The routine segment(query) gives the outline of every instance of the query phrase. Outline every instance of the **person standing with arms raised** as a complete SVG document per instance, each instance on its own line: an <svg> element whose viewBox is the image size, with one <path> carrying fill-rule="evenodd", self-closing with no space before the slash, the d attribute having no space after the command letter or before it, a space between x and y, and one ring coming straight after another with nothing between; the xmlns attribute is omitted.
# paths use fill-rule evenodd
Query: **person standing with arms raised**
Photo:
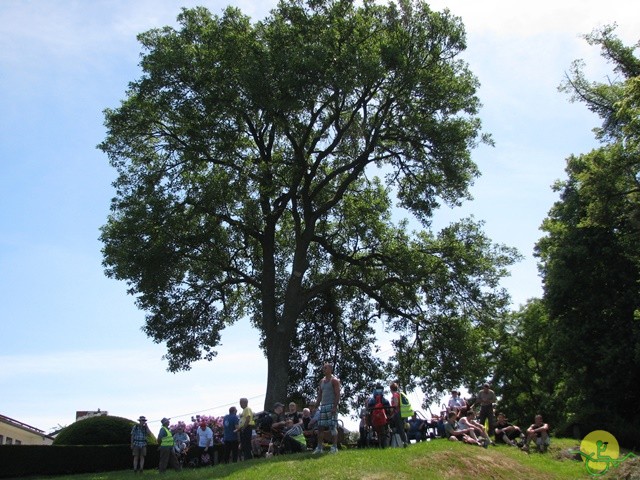
<svg viewBox="0 0 640 480"><path fill-rule="evenodd" d="M323 449L324 431L329 430L332 437L332 445L330 453L337 453L338 432L337 429L337 411L340 399L341 387L339 379L333 375L333 365L329 363L325 363L323 367L324 376L319 385L318 392L318 398L316 403L319 409L320 415L318 422L318 442L314 453L322 453Z"/></svg>

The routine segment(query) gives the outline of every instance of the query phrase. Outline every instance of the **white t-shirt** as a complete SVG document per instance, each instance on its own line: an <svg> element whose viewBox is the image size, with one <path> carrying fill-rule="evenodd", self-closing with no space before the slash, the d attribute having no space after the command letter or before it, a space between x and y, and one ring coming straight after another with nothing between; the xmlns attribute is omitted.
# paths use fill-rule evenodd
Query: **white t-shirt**
<svg viewBox="0 0 640 480"><path fill-rule="evenodd" d="M474 429L474 426L469 423L467 419L467 417L460 417L458 421L459 428L457 429L461 430L470 429Z"/></svg>
<svg viewBox="0 0 640 480"><path fill-rule="evenodd" d="M212 446L213 442L213 431L207 426L203 431L201 427L198 427L197 432L198 447L205 447Z"/></svg>

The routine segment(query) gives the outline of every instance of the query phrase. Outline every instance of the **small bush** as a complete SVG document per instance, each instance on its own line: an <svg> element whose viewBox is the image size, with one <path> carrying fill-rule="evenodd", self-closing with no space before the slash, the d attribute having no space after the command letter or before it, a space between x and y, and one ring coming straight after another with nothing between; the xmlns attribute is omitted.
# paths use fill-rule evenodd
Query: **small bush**
<svg viewBox="0 0 640 480"><path fill-rule="evenodd" d="M121 445L130 443L131 434L131 430L135 422L126 418L114 416L96 416L81 420L76 422L66 427L59 432L53 443L55 445ZM150 444L156 444L155 438L152 434L148 440Z"/></svg>

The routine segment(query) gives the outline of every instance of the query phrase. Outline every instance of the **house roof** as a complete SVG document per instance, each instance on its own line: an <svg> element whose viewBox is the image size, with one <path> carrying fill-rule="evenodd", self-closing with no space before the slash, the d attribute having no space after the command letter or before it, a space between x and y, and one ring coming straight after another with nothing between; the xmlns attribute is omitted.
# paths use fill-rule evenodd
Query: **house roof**
<svg viewBox="0 0 640 480"><path fill-rule="evenodd" d="M46 437L53 438L49 435L48 435L42 430L27 424L6 416L1 414L0 415L0 422L2 422L13 426L32 433Z"/></svg>

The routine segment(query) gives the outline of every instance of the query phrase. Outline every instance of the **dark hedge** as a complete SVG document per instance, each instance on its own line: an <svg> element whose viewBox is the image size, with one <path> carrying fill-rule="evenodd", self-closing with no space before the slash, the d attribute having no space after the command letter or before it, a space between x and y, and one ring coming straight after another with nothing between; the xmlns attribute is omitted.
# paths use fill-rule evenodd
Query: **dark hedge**
<svg viewBox="0 0 640 480"><path fill-rule="evenodd" d="M0 445L0 478L11 478L48 475L62 475L112 471L132 469L132 455L129 443L125 445L95 446L44 446L22 445ZM148 447L145 463L145 469L153 469L158 467L158 448Z"/></svg>
<svg viewBox="0 0 640 480"><path fill-rule="evenodd" d="M54 440L53 445L121 445L130 443L131 433L131 429L136 422L122 417L112 416L95 416L83 420L77 421L61 430ZM149 445L156 445L155 437L152 434L148 439Z"/></svg>

